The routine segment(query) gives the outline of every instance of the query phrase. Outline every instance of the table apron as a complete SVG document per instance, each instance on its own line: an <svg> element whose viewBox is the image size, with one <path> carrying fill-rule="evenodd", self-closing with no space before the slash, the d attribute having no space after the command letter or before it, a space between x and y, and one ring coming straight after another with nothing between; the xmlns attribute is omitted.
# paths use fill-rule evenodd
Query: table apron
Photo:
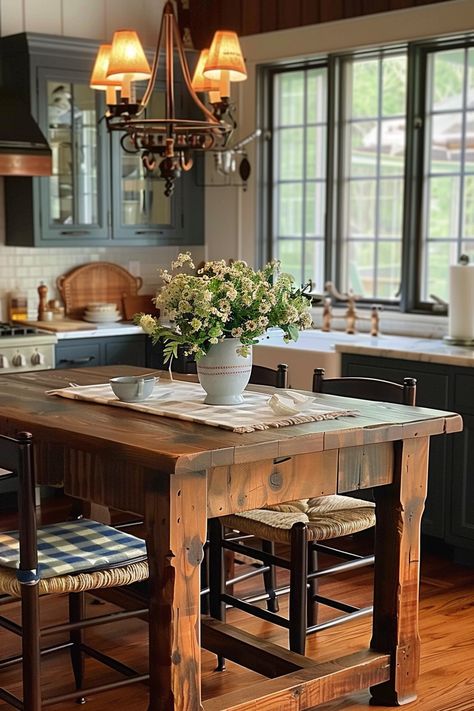
<svg viewBox="0 0 474 711"><path fill-rule="evenodd" d="M220 516L293 500L348 492L392 483L394 467L394 442L379 443L308 453L208 469L208 517ZM83 500L142 515L144 514L144 492L149 478L173 476L146 468L130 461L125 461L97 452L89 452L53 444L49 445L41 443L37 450L39 483L64 486L65 493Z"/></svg>

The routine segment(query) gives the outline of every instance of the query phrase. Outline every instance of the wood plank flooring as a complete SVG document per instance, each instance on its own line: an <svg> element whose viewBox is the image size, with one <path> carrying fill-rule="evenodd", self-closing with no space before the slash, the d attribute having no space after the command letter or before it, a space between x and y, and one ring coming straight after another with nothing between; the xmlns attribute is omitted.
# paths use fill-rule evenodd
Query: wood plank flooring
<svg viewBox="0 0 474 711"><path fill-rule="evenodd" d="M430 553L423 556L420 614L420 631L422 642L421 675L418 690L418 700L406 707L413 711L474 711L474 570L455 565L439 555ZM139 670L145 671L147 666L146 627L143 622L132 620L88 631L87 641ZM367 645L370 638L371 620L367 618L308 637L307 655L322 661L353 652ZM203 698L239 689L261 678L255 673L230 663L224 673L214 672L215 657L204 651L203 658ZM85 707L90 711L110 711L117 707L131 711L147 711L147 688L143 685L134 685L89 698ZM338 582L321 583L321 593L337 596L354 604L369 604L371 596L371 571L366 570L340 576ZM51 693L65 693L73 689L68 652L52 655L43 662L44 691ZM251 618L239 611L233 610L228 612L228 621L252 633L280 644L287 644L285 631L256 618ZM368 711L368 691L317 707L319 711ZM49 624L62 620L66 610L66 600L43 600L42 610L43 622ZM86 683L104 682L116 678L115 673L89 658L86 664ZM19 668L0 672L0 684L18 692L20 680ZM1 630L1 654L7 656L19 647L13 636ZM111 605L95 605L91 598L88 602L88 615L101 614ZM60 711L70 711L78 707L73 701L50 707ZM2 608L17 620L17 604ZM12 708L1 701L0 710ZM333 613L323 612L321 620Z"/></svg>

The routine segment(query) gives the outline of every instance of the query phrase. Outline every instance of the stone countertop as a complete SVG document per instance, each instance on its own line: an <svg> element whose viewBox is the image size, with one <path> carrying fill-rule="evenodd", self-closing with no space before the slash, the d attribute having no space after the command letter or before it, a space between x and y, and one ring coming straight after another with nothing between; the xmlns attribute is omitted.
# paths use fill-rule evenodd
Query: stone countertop
<svg viewBox="0 0 474 711"><path fill-rule="evenodd" d="M414 361L428 362L467 367L474 367L474 349L472 348L451 345L440 339L417 338L402 336L390 336L366 337L364 342L361 335L355 337L354 341L336 342L335 351L339 353L367 355Z"/></svg>
<svg viewBox="0 0 474 711"><path fill-rule="evenodd" d="M120 322L116 323L109 323L97 324L89 330L81 330L61 332L56 333L58 341L69 339L85 338L104 337L123 336L127 335L144 334L142 328L130 322Z"/></svg>

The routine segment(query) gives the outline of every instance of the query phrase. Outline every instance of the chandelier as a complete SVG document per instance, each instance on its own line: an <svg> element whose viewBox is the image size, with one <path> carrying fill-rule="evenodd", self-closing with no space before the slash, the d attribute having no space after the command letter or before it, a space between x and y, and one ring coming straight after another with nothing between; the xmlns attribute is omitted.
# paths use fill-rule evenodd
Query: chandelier
<svg viewBox="0 0 474 711"><path fill-rule="evenodd" d="M193 166L193 152L224 148L236 126L230 96L230 82L246 80L247 74L238 38L234 32L216 31L210 48L201 52L193 77L190 73L172 3L167 1L164 8L155 52L151 68L136 32L132 30L120 30L115 32L112 43L99 46L90 82L92 88L106 91L107 109L105 115L108 132L122 132L121 146L128 153L140 153L146 175L156 174L165 181L165 196L173 195L174 181ZM176 52L186 89L202 115L201 119L176 117L174 88L175 72L174 57ZM150 117L147 107L159 76L160 53L164 55L165 113L160 117ZM141 98L136 98L135 82L144 80L148 82ZM208 92L209 109L198 96L197 92Z"/></svg>

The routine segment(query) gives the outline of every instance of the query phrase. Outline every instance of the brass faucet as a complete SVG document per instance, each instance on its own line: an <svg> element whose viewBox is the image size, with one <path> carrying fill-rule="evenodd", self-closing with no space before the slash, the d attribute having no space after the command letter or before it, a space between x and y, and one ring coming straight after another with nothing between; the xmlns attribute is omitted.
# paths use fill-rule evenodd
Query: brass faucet
<svg viewBox="0 0 474 711"><path fill-rule="evenodd" d="M358 313L356 309L356 303L361 297L354 294L351 290L347 293L343 294L336 288L333 282L328 281L325 285L325 289L328 294L324 301L323 314L322 331L330 331L331 317L332 319L331 297L333 297L338 301L347 303L347 308L345 313L346 325L346 333L354 335L357 331L356 326L358 320L370 320L370 336L377 336L379 333L380 319L379 315L380 307L376 305L372 306L370 317L363 316Z"/></svg>

